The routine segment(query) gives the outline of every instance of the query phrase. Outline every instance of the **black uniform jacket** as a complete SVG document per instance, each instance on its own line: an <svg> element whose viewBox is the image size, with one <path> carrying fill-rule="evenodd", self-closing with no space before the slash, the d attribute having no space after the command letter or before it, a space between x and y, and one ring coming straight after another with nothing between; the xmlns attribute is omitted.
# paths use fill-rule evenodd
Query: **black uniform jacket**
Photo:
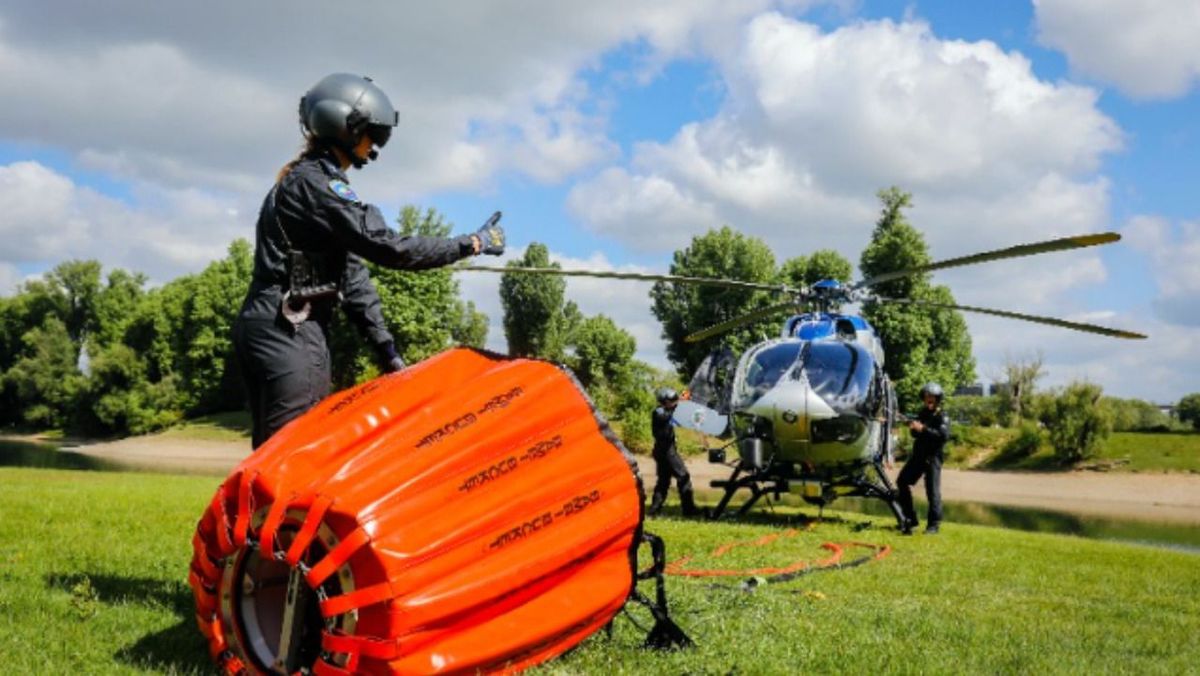
<svg viewBox="0 0 1200 676"><path fill-rule="evenodd" d="M469 235L451 239L401 235L388 227L378 207L360 201L331 153L317 150L302 157L265 199L259 215L252 282L240 314L243 320L274 321L278 315L281 299L288 287L287 252L290 248L313 254L324 281L340 281L343 310L374 345L392 340L384 325L378 296L362 259L390 267L415 271L450 264L473 253L473 243ZM313 302L311 318L325 325L329 321L336 299Z"/></svg>
<svg viewBox="0 0 1200 676"><path fill-rule="evenodd" d="M950 422L942 410L931 411L923 406L917 416L917 420L925 426L921 432L913 432L914 439L913 454L925 457L941 456L945 445L950 435Z"/></svg>
<svg viewBox="0 0 1200 676"><path fill-rule="evenodd" d="M655 409L652 415L652 435L654 439L653 453L657 455L674 449L676 442L674 426L672 422L673 411L660 406Z"/></svg>

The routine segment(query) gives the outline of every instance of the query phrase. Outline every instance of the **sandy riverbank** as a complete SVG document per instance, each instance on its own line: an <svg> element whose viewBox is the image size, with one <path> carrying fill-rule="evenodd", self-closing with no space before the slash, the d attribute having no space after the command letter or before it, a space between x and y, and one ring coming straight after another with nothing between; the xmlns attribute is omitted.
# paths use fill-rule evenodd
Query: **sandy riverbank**
<svg viewBox="0 0 1200 676"><path fill-rule="evenodd" d="M1042 508L1098 516L1200 525L1200 475L1188 474L1108 473L1085 471L1055 473L997 472L946 470L942 479L945 500ZM71 450L124 464L173 472L203 473L220 476L228 472L249 453L249 442L204 441L180 439L156 435L102 443L79 445ZM707 488L711 479L728 478L728 468L695 459L688 464L697 488ZM654 467L649 458L640 458L641 471L649 489L653 482Z"/></svg>

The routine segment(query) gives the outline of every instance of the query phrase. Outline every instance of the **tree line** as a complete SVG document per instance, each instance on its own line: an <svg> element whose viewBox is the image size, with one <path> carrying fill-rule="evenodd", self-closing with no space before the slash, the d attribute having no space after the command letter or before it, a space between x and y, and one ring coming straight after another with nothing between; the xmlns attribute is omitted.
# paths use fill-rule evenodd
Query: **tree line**
<svg viewBox="0 0 1200 676"><path fill-rule="evenodd" d="M98 261L69 261L20 286L14 296L0 297L0 425L64 429L86 434L139 434L166 427L184 418L244 407L244 392L233 361L230 329L250 281L253 251L246 240L236 240L223 257L198 272L152 287L144 275L116 268L103 275ZM659 319L672 372L664 372L634 358L638 347L632 335L605 315L585 316L567 296L564 278L503 273L499 285L508 353L566 363L633 448L647 447L654 388L665 385L682 388L704 357L719 344L738 352L779 334L780 317L769 317L700 343L684 343L685 335L782 300L769 292L660 282L651 288L652 313ZM881 337L887 357L885 367L905 408L914 407L921 384L937 380L949 391L975 380L975 363L965 322L957 312L924 306L865 304L861 311ZM489 320L461 291L450 269L405 272L369 265L388 325L405 360L411 364L454 345L484 346ZM780 261L763 241L726 226L694 237L686 248L675 251L669 271L672 275L725 278L802 288L827 278L849 283L853 270L850 261L829 248ZM923 235L905 219L912 195L891 187L880 192L881 213L858 265L864 277L931 262ZM335 387L344 387L378 375L370 347L337 312L330 339ZM951 292L924 273L879 285L879 295L953 303ZM452 228L437 211L406 206L395 224L403 235L446 236ZM547 246L534 242L509 266L552 267Z"/></svg>

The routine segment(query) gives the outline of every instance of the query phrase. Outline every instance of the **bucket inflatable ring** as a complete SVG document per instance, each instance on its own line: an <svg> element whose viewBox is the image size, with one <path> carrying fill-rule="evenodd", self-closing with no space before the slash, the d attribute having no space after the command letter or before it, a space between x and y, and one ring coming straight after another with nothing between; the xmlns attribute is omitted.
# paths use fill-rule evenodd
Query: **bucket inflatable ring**
<svg viewBox="0 0 1200 676"><path fill-rule="evenodd" d="M550 363L456 348L402 371L333 395L284 428L244 461L221 484L196 528L189 579L196 603L196 619L214 658L225 673L438 673L514 671L560 654L607 624L630 597L638 575L635 549L642 538L643 494L634 459L612 433L570 373Z"/></svg>

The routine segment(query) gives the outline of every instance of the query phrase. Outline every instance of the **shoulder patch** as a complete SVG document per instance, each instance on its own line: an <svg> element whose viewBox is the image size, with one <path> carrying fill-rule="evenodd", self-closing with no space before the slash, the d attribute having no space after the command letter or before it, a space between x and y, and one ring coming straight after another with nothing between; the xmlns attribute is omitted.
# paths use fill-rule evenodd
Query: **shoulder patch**
<svg viewBox="0 0 1200 676"><path fill-rule="evenodd" d="M339 179L333 179L328 184L333 193L342 199L351 202L358 202L359 198L350 186L345 182Z"/></svg>

